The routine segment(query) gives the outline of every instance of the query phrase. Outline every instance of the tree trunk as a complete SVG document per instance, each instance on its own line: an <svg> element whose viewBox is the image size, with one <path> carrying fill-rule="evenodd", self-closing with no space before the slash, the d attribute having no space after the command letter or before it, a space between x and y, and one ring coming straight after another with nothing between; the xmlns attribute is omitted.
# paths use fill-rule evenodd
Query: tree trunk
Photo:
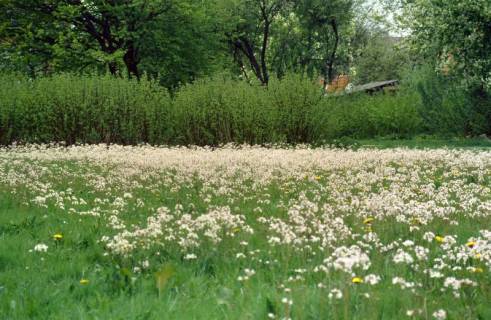
<svg viewBox="0 0 491 320"><path fill-rule="evenodd" d="M129 79L133 76L135 76L139 81L140 77L140 76L138 67L139 61L137 54L137 50L134 46L133 44L130 44L123 58L125 64L127 69Z"/></svg>
<svg viewBox="0 0 491 320"><path fill-rule="evenodd" d="M330 23L333 30L335 36L335 40L333 48L330 57L326 63L326 68L324 76L330 82L334 80L334 63L336 56L339 43L339 33L337 23L335 19L332 19Z"/></svg>
<svg viewBox="0 0 491 320"><path fill-rule="evenodd" d="M260 58L261 62L261 66L262 78L263 79L262 84L267 86L269 82L269 75L266 60L266 56L268 44L270 27L270 23L266 18L265 20L265 24L263 34L263 41L262 45Z"/></svg>
<svg viewBox="0 0 491 320"><path fill-rule="evenodd" d="M118 70L117 63L115 62L109 62L108 65L109 70L111 74L111 75L116 76L118 74Z"/></svg>
<svg viewBox="0 0 491 320"><path fill-rule="evenodd" d="M240 38L239 40L235 42L235 45L238 50L242 51L249 61L252 70L258 79L262 84L265 84L265 79L264 81L262 69L257 60L253 49L252 46L247 39L243 38Z"/></svg>

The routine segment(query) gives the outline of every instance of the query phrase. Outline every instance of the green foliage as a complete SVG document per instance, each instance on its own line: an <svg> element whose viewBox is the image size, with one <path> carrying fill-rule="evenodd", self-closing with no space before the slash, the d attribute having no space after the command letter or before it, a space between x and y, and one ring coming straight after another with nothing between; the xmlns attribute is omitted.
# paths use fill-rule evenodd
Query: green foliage
<svg viewBox="0 0 491 320"><path fill-rule="evenodd" d="M6 62L0 62L0 70L17 71L27 74L32 77L63 72L108 72L117 76L139 77L143 74L151 75L168 87L174 87L223 67L226 63L221 61L225 54L222 36L215 31L215 17L208 3L189 0L159 0L103 1L99 0L83 1L53 1L35 0L27 2L22 0L1 0L0 7L0 55Z"/></svg>
<svg viewBox="0 0 491 320"><path fill-rule="evenodd" d="M289 72L305 72L311 77L322 76L327 79L340 72L347 72L346 63L342 64L347 58L351 25L354 15L354 0L336 0L332 1L320 0L302 0L296 1L290 13L281 17L280 22L275 28L275 39L272 43L272 67L279 76Z"/></svg>
<svg viewBox="0 0 491 320"><path fill-rule="evenodd" d="M443 76L437 73L428 66L424 66L420 68L412 71L409 77L403 85L403 90L411 91L415 91L421 99L419 108L421 116L423 120L423 127L424 131L435 134L448 135L476 135L485 134L491 132L489 127L491 116L491 100L488 96L479 97L469 89L467 85L463 84L456 79L448 76Z"/></svg>
<svg viewBox="0 0 491 320"><path fill-rule="evenodd" d="M361 48L359 53L356 57L354 62L355 74L353 77L353 82L362 84L374 81L381 81L395 79L401 79L405 68L409 63L409 56L407 50L403 46L399 46L398 39L390 37L389 35L376 35L369 38L366 45Z"/></svg>
<svg viewBox="0 0 491 320"><path fill-rule="evenodd" d="M325 143L344 137L360 139L384 136L409 137L422 133L446 135L479 135L488 132L490 97L475 100L467 90L461 89L447 79L440 78L427 70L427 74L420 72L403 84L399 92L390 94L325 96L317 83L298 75L289 75L280 80L275 78L266 87L224 77L198 81L176 90L171 97L165 89L154 82L146 80L137 81L111 77L62 75L30 80L21 76L0 76L0 144L41 142L90 143L217 145L229 143L267 144L272 143Z"/></svg>
<svg viewBox="0 0 491 320"><path fill-rule="evenodd" d="M396 137L408 137L416 134L420 131L421 119L418 113L418 96L412 93L402 93L394 95L378 95L368 96L363 94L350 96L333 97L323 100L312 114L311 122L314 135L313 140L318 141L330 141L342 137L362 138L369 137L385 136L390 135Z"/></svg>
<svg viewBox="0 0 491 320"><path fill-rule="evenodd" d="M20 77L6 76L0 77L0 143L9 143L13 141L34 142L63 141L69 144L79 143L116 142L130 144L141 142L164 143L168 133L170 99L166 91L150 82L143 80L139 82L109 77L60 75L48 78L41 78L33 81Z"/></svg>
<svg viewBox="0 0 491 320"><path fill-rule="evenodd" d="M490 26L491 16L491 2L487 0L448 0L444 1L438 0L423 0L411 1L403 0L403 23L412 30L412 38L414 47L419 54L425 54L432 60L437 59L437 63L447 67L458 74L465 77L466 81L479 83L491 87L491 30Z"/></svg>
<svg viewBox="0 0 491 320"><path fill-rule="evenodd" d="M214 145L231 142L257 144L285 142L289 143L310 142L308 115L321 98L321 91L308 80L295 76L289 76L282 80L273 80L268 88L258 85L252 86L242 81L218 79L200 82L187 86L180 90L175 99L177 142L189 143L203 145Z"/></svg>

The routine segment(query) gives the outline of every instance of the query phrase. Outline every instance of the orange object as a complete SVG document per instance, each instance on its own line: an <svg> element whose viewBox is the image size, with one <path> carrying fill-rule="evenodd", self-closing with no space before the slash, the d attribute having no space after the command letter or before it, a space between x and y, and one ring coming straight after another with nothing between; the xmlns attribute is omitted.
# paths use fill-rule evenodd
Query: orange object
<svg viewBox="0 0 491 320"><path fill-rule="evenodd" d="M349 77L346 75L339 75L337 78L337 91L344 91L345 89L349 83Z"/></svg>
<svg viewBox="0 0 491 320"><path fill-rule="evenodd" d="M341 92L345 90L349 83L349 77L346 75L339 75L331 81L331 83L326 86L325 89L328 93Z"/></svg>

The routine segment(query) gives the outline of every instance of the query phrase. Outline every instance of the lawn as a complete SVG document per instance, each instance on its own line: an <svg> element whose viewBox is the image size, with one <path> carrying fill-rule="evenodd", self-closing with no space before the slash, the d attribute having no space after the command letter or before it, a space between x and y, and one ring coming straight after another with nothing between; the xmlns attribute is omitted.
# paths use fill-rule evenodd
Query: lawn
<svg viewBox="0 0 491 320"><path fill-rule="evenodd" d="M491 319L491 150L486 148L382 149L377 148L339 149L298 147L287 149L268 149L259 147L187 148L101 146L74 146L69 148L31 145L0 149L0 315L4 319Z"/></svg>

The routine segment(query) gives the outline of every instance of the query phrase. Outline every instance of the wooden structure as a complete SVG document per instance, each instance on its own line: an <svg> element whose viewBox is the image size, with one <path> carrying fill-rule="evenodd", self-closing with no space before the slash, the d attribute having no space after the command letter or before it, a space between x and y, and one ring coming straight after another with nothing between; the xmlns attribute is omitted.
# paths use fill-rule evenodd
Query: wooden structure
<svg viewBox="0 0 491 320"><path fill-rule="evenodd" d="M370 94L382 91L392 91L396 90L399 83L399 81L397 80L390 80L386 81L372 82L367 84L356 86L355 85L351 91L350 89L350 93L361 92L371 93Z"/></svg>
<svg viewBox="0 0 491 320"><path fill-rule="evenodd" d="M345 75L340 75L333 80L330 84L326 84L323 78L319 78L319 83L329 95L339 95L355 93L360 92L364 92L370 94L381 92L392 92L398 89L399 81L397 80L378 81L356 86L349 83L349 77Z"/></svg>

